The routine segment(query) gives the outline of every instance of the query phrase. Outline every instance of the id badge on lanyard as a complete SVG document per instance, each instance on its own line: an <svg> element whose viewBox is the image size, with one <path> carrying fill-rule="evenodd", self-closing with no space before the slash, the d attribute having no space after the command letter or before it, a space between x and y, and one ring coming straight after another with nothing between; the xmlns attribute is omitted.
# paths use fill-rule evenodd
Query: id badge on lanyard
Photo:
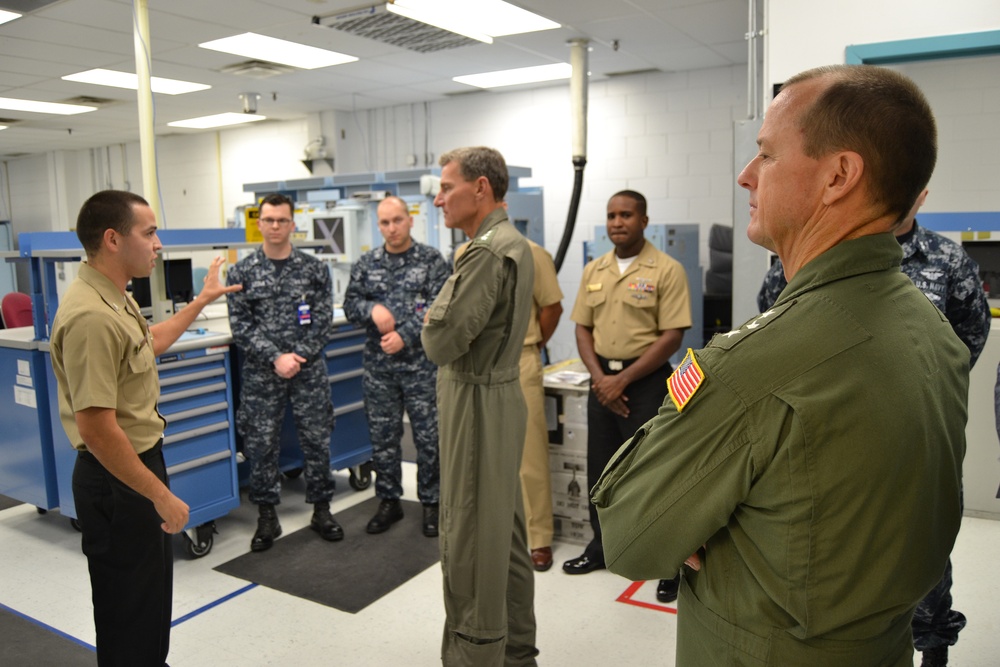
<svg viewBox="0 0 1000 667"><path fill-rule="evenodd" d="M297 310L298 316L298 322L300 326L311 325L311 310L310 305L305 301L306 297L304 294Z"/></svg>

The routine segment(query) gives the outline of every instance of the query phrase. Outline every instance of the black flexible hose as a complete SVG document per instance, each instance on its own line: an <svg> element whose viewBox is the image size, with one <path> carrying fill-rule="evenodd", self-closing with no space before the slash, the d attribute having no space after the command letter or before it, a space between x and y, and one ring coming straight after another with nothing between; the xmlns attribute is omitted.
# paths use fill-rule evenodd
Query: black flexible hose
<svg viewBox="0 0 1000 667"><path fill-rule="evenodd" d="M574 170L574 185L567 220L554 262L557 274L562 265L574 232L580 199L582 195L583 177L586 160L586 156L573 156Z"/></svg>

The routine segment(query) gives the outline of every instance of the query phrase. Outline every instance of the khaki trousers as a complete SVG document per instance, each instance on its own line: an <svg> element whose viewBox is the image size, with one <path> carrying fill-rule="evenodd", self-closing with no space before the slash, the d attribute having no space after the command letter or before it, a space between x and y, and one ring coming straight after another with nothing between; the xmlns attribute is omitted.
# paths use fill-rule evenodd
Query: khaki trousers
<svg viewBox="0 0 1000 667"><path fill-rule="evenodd" d="M520 383L527 409L527 427L520 471L520 476L529 549L535 549L552 545L554 528L553 523L552 494L548 442L548 431L545 415L543 372L540 351L536 345L525 345L522 350L520 361Z"/></svg>

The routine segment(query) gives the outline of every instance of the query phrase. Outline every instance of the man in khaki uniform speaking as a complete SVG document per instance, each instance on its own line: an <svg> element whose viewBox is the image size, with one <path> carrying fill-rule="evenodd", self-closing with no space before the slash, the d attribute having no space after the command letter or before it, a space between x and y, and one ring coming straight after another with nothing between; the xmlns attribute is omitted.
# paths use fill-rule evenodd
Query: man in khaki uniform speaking
<svg viewBox="0 0 1000 667"><path fill-rule="evenodd" d="M592 494L602 521L608 568L631 579L665 576L686 562L679 599L676 663L687 666L716 665L900 667L913 665L911 617L918 602L940 579L961 522L960 494L967 411L969 353L944 316L900 270L902 250L892 234L929 181L937 157L933 113L919 89L905 76L880 67L839 65L805 72L789 79L771 103L758 136L759 153L737 178L750 195L749 239L779 254L789 284L769 310L689 355L668 380L670 395L657 415L617 452Z"/></svg>
<svg viewBox="0 0 1000 667"><path fill-rule="evenodd" d="M615 451L643 424L655 415L666 394L666 379L672 370L668 360L680 346L684 330L691 326L690 306L686 275L681 265L645 240L644 231L648 223L646 199L640 193L628 190L612 195L607 206L607 233L616 248L586 265L571 317L576 324L576 336L579 353L591 376L591 390L588 397L588 447L587 464L588 486L592 487ZM581 556L565 562L562 569L569 574L582 574L605 567L600 524L595 508L590 506L590 517L594 536ZM676 598L676 584L673 573L658 586L658 600L668 603Z"/></svg>
<svg viewBox="0 0 1000 667"><path fill-rule="evenodd" d="M472 240L429 310L421 338L427 357L440 366L438 381L440 464L440 537L446 619L442 649L444 666L534 665L536 656L533 575L527 547L518 475L525 434L526 406L519 384L519 364L532 301L533 263L528 243L508 220L502 203L510 179L503 157L494 148L459 148L443 155L440 189L434 204L442 209L446 226L463 230Z"/></svg>
<svg viewBox="0 0 1000 667"><path fill-rule="evenodd" d="M186 330L205 306L224 294L242 290L241 285L221 286L217 277L223 260L217 257L209 268L203 289L193 301L165 321L149 326L125 288L131 278L150 276L161 248L155 215L146 200L131 192L109 190L96 193L82 205L75 230L87 257L76 280L68 287L54 319L51 337L51 359L58 386L61 424L78 454L73 473L72 488L91 580L99 665L164 665L168 654L172 604L173 549L170 535L180 532L189 520L189 506L170 491L162 450L165 421L156 408L159 391L156 357L164 353Z"/></svg>

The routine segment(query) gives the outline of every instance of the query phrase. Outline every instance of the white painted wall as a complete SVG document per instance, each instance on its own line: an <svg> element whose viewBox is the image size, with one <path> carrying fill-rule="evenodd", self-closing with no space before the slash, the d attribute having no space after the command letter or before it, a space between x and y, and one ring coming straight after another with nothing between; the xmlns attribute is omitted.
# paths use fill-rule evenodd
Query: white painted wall
<svg viewBox="0 0 1000 667"><path fill-rule="evenodd" d="M790 0L768 0L766 78L767 89L797 72L820 65L844 62L846 46L852 45L1000 30L1000 3L993 0L956 0L946 3L924 0L845 0L829 6ZM939 157L924 210L930 212L1000 211L1000 193L995 179L1000 163L1000 55L969 58L956 58L900 64L890 66L914 79L923 90L935 113L939 135ZM823 30L806 29L802 26L823 26Z"/></svg>
<svg viewBox="0 0 1000 667"><path fill-rule="evenodd" d="M997 175L1000 171L1000 54L995 56L915 62L891 67L914 79L924 92L935 114L938 129L939 151L938 160L929 186L930 192L924 210L930 212L959 212L1000 211L1000 188L997 184Z"/></svg>
<svg viewBox="0 0 1000 667"><path fill-rule="evenodd" d="M765 23L767 28L764 74L768 91L774 82L779 82L800 71L817 66L844 62L845 48L850 45L986 31L1000 29L1000 3L995 0L952 0L948 2L937 0L841 0L835 3L817 3L798 0L767 0Z"/></svg>
<svg viewBox="0 0 1000 667"><path fill-rule="evenodd" d="M502 151L509 164L533 168L533 177L520 185L545 187L546 246L555 255L567 215L573 180L568 84L533 90L471 94L425 105L405 105L355 113L329 112L298 121L261 123L219 132L162 136L157 139L159 184L164 213L160 224L169 229L224 226L236 206L252 200L242 189L244 183L309 177L301 161L304 147L321 127L335 152L337 173L380 171L436 164L437 157L448 149L465 145L491 145ZM575 234L560 275L566 315L550 347L556 361L577 355L570 314L582 271L582 240L593 238L594 225L603 225L606 199L618 189L633 188L648 196L651 223L700 223L706 231L712 223L731 224L733 170L731 164L732 122L745 114L745 80L742 66L675 74L643 74L596 83L590 87L588 164ZM63 152L9 163L11 176L38 188L55 179L64 184L50 184L29 206L26 197L12 203L12 216L21 231L41 229L70 229L80 203L95 190L111 187L143 191L137 144L90 151ZM64 182L72 175L73 187Z"/></svg>

